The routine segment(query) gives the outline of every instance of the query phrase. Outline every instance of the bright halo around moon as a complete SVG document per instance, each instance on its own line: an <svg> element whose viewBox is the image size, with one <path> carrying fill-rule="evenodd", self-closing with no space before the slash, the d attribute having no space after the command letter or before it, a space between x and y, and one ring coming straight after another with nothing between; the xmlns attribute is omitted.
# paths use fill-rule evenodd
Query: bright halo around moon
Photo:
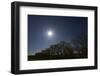
<svg viewBox="0 0 100 76"><path fill-rule="evenodd" d="M48 36L51 36L49 37L53 36L53 32L52 31L49 31L47 32Z"/></svg>

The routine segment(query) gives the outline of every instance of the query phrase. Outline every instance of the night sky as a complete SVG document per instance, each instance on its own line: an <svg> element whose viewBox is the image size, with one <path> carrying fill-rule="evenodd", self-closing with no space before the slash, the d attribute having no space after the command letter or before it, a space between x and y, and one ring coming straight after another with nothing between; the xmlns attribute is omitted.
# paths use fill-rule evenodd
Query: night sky
<svg viewBox="0 0 100 76"><path fill-rule="evenodd" d="M28 15L28 55L33 55L37 52L39 52L43 49L48 48L51 44L55 44L61 42L59 41L64 41L69 42L78 35L82 33L87 33L87 17L76 17L64 16L66 17L62 16L51 16L35 15ZM51 31L53 35L51 36L48 35L48 31Z"/></svg>

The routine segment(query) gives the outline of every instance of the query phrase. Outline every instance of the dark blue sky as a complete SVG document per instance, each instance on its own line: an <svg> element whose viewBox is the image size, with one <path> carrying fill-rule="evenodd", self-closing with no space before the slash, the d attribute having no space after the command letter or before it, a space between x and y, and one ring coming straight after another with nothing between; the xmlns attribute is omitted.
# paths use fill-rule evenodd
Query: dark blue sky
<svg viewBox="0 0 100 76"><path fill-rule="evenodd" d="M61 41L68 41L68 42L72 39L78 35L82 33L87 33L87 17L75 17L65 16L67 17L61 16L51 16L35 15L28 15L28 54L31 55L42 50L43 49L48 48L51 44L55 44L60 42ZM51 37L48 36L47 33L50 29L53 33L53 36Z"/></svg>

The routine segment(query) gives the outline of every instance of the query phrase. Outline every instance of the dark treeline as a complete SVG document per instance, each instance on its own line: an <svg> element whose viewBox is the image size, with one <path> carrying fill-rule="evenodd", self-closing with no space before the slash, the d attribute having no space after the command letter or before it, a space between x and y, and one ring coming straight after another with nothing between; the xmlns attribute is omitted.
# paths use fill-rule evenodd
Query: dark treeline
<svg viewBox="0 0 100 76"><path fill-rule="evenodd" d="M82 34L73 39L69 42L61 41L59 43L52 45L49 46L51 47L44 49L46 50L43 50L40 52L35 53L35 55L29 55L28 58L29 62L31 60L46 60L61 59L74 59L78 58L76 59L83 58L87 58L88 57L87 54L87 35L84 35Z"/></svg>

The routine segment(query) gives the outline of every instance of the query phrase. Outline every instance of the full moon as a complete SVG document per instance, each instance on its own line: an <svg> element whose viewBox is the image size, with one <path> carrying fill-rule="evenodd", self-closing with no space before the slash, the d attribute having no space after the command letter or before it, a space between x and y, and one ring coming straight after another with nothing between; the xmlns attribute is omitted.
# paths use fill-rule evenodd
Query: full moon
<svg viewBox="0 0 100 76"><path fill-rule="evenodd" d="M48 33L48 36L52 36L53 34L53 32L52 31L48 31L47 35Z"/></svg>

